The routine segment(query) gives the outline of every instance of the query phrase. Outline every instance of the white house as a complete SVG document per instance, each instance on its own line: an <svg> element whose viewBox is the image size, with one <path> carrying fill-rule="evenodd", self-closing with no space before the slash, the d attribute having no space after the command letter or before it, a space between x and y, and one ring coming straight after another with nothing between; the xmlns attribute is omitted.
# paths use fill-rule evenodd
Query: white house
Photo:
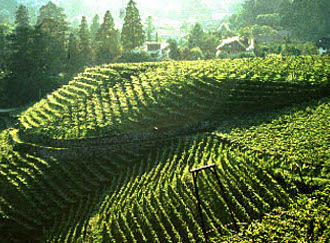
<svg viewBox="0 0 330 243"><path fill-rule="evenodd" d="M164 58L169 56L169 44L165 41L161 42L149 41L150 42L145 42L143 46L143 51L144 51L151 55L151 57L157 60Z"/></svg>
<svg viewBox="0 0 330 243"><path fill-rule="evenodd" d="M217 48L216 50L217 52L217 56L219 56L220 52L224 51L231 57L237 56L242 53L253 53L253 51L255 47L255 43L254 39L249 39L242 37L238 36L234 36L234 37L223 39L220 44Z"/></svg>

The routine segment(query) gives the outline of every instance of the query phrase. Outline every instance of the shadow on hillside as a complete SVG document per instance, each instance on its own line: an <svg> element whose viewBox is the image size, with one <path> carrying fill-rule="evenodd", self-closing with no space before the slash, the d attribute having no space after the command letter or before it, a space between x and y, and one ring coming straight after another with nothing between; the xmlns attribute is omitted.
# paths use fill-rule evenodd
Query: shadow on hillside
<svg viewBox="0 0 330 243"><path fill-rule="evenodd" d="M267 110L262 112L258 112L250 114L245 114L241 116L236 116L216 123L212 125L212 128L208 130L210 131L216 130L223 133L230 133L231 130L236 129L247 129L253 126L257 126L271 122L282 117L288 116L301 111L305 111L307 108L314 109L318 106L323 102L330 102L330 97L308 101L299 104L295 104L288 106L284 106L280 108L273 110Z"/></svg>
<svg viewBox="0 0 330 243"><path fill-rule="evenodd" d="M117 193L133 178L149 172L160 162L156 159L157 151L172 141L168 140L136 145L123 146L119 152L109 152L105 147L103 153L99 152L91 157L72 160L59 160L54 157L41 157L21 151L12 151L7 155L8 159L1 161L2 165L7 163L18 179L10 176L10 170L7 177L0 175L0 200L0 208L5 217L0 218L0 241L5 242L42 242L46 239L56 239L67 233L73 243L76 239L69 232L75 230L78 234L87 235L87 229L84 223L97 212L105 197ZM148 157L149 165L144 166ZM157 164L149 164L153 161ZM133 168L140 168L134 171Z"/></svg>
<svg viewBox="0 0 330 243"><path fill-rule="evenodd" d="M164 141L160 140L148 143L128 145L122 147L118 147L117 152L111 151L105 146L103 152L100 150L91 157L68 160L62 160L52 156L38 157L37 153L31 155L25 151L11 151L6 159L1 160L1 164L9 164L3 172L6 176L0 174L1 190L1 210L4 215L0 221L0 240L5 241L18 241L31 242L42 241L46 238L58 239L62 234L67 235L72 241L76 240L72 232L81 233L84 237L89 232L85 222L96 214L107 196L112 195L124 188L132 178L136 178L150 171L161 162L157 157L157 151L161 151L164 146L180 139L173 138ZM279 110L253 114L246 116L238 116L233 119L206 125L201 130L193 130L181 136L193 135L199 132L211 132L215 129L222 132L229 132L236 128L247 128L269 122L280 117L304 110L308 107L313 108L317 107L320 101L313 101L299 105L295 105ZM180 151L185 151L190 148L185 144ZM326 102L330 98L325 98L321 100ZM155 164L150 164L150 161L155 161ZM149 164L145 162L148 157ZM137 170L132 168L141 168Z"/></svg>

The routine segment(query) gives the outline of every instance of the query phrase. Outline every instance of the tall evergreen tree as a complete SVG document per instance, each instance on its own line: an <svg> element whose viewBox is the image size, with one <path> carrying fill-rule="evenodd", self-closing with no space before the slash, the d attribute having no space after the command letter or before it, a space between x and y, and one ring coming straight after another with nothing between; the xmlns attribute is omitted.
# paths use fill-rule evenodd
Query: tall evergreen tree
<svg viewBox="0 0 330 243"><path fill-rule="evenodd" d="M147 37L147 41L152 41L152 35L155 30L155 26L153 25L153 21L152 16L148 16L146 22L146 29Z"/></svg>
<svg viewBox="0 0 330 243"><path fill-rule="evenodd" d="M69 39L68 49L68 53L67 55L68 61L67 72L71 74L75 73L80 67L79 58L80 57L79 52L79 43L77 37L72 33L71 32Z"/></svg>
<svg viewBox="0 0 330 243"><path fill-rule="evenodd" d="M3 70L4 66L4 58L3 58L5 55L5 46L6 40L3 26L0 23L0 55L2 58L0 60L0 73Z"/></svg>
<svg viewBox="0 0 330 243"><path fill-rule="evenodd" d="M145 35L141 21L140 14L139 16L139 11L136 6L136 3L132 0L130 0L128 4L126 9L126 13L122 30L122 37L121 35L124 52L128 52L138 47L142 46L145 40Z"/></svg>
<svg viewBox="0 0 330 243"><path fill-rule="evenodd" d="M66 16L63 9L58 7L51 2L50 2L40 8L37 23L38 30L43 37L42 38L48 40L42 44L44 44L42 51L47 58L49 70L48 70L51 75L55 75L63 70L65 62L66 52L65 45L66 47L66 33L68 29L68 25L66 21Z"/></svg>
<svg viewBox="0 0 330 243"><path fill-rule="evenodd" d="M96 14L93 18L92 21L92 23L90 27L91 39L94 41L98 32L100 27L100 22L99 24L100 20L99 15Z"/></svg>
<svg viewBox="0 0 330 243"><path fill-rule="evenodd" d="M204 33L202 25L197 22L193 28L189 35L188 42L188 48L191 49L197 47L201 47L202 42L203 42L204 37Z"/></svg>
<svg viewBox="0 0 330 243"><path fill-rule="evenodd" d="M6 68L7 61L9 52L8 47L8 43L7 39L9 28L9 26L4 24L0 24L0 61L0 72L5 70Z"/></svg>
<svg viewBox="0 0 330 243"><path fill-rule="evenodd" d="M92 52L91 51L91 43L89 30L88 25L86 18L83 15L79 31L79 61L81 66L90 65L92 60L91 57Z"/></svg>
<svg viewBox="0 0 330 243"><path fill-rule="evenodd" d="M28 27L30 27L29 20L28 10L27 10L26 6L22 5L21 4L16 12L15 17L15 19L16 29L20 29Z"/></svg>
<svg viewBox="0 0 330 243"><path fill-rule="evenodd" d="M169 53L169 57L174 60L179 60L181 59L181 55L180 50L178 46L177 41L173 39L170 39L168 40L170 52Z"/></svg>
<svg viewBox="0 0 330 243"><path fill-rule="evenodd" d="M16 26L13 33L10 37L10 47L13 51L10 62L11 70L14 75L24 76L25 77L30 76L31 68L30 63L31 65L31 55L30 57L32 42L32 28L29 23L28 11L26 7L22 5L20 5L16 13L15 18L15 22Z"/></svg>
<svg viewBox="0 0 330 243"><path fill-rule="evenodd" d="M12 79L8 87L8 92L12 92L11 97L15 97L26 98L26 100L20 100L23 102L30 99L35 98L36 93L33 92L37 84L33 82L33 72L35 71L33 63L34 63L34 59L32 55L31 55L33 47L33 30L29 23L29 18L28 11L26 7L21 4L16 12L15 18L15 22L16 26L13 32L9 37L10 45L9 47L12 51L11 55L9 59L9 69L11 73Z"/></svg>
<svg viewBox="0 0 330 243"><path fill-rule="evenodd" d="M96 55L96 61L98 64L107 63L114 61L120 54L120 39L119 32L114 27L114 23L113 18L110 12L111 11L107 11L104 17L104 21L100 27L96 37L96 39L98 47Z"/></svg>

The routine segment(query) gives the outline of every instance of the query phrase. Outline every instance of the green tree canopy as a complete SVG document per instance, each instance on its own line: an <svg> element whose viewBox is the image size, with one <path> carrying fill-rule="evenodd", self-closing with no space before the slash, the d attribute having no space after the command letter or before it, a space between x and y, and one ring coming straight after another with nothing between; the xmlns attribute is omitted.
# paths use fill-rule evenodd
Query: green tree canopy
<svg viewBox="0 0 330 243"><path fill-rule="evenodd" d="M80 57L79 52L79 43L77 38L72 32L69 37L68 52L68 62L67 71L72 74L73 73L74 73L80 68L80 64L78 61Z"/></svg>
<svg viewBox="0 0 330 243"><path fill-rule="evenodd" d="M170 39L168 40L170 52L169 53L169 57L174 60L179 60L181 59L181 55L180 50L178 46L177 41L173 39Z"/></svg>
<svg viewBox="0 0 330 243"><path fill-rule="evenodd" d="M114 23L113 18L110 12L111 11L107 11L104 17L104 20L98 31L96 38L98 49L96 55L97 62L98 64L107 63L114 61L120 54L120 39L119 32L114 27Z"/></svg>
<svg viewBox="0 0 330 243"><path fill-rule="evenodd" d="M285 23L297 39L304 41L315 41L323 37L330 37L329 31L330 21L330 0L301 0L299 1L293 1L285 17Z"/></svg>
<svg viewBox="0 0 330 243"><path fill-rule="evenodd" d="M29 18L28 11L26 7L21 4L15 14L15 22L16 26L13 32L9 37L9 47L11 51L8 63L8 68L10 72L11 79L7 86L7 96L18 100L23 103L30 99L36 98L37 88L38 84L33 79L35 71L34 62L34 58L32 54L33 50L33 29L29 23Z"/></svg>
<svg viewBox="0 0 330 243"><path fill-rule="evenodd" d="M16 26L11 36L9 37L10 41L10 47L12 50L12 54L10 58L10 68L12 72L15 76L30 76L30 72L32 71L31 64L32 57L31 56L31 50L33 41L32 36L32 28L29 23L29 18L28 11L26 7L21 4L15 14L15 22Z"/></svg>
<svg viewBox="0 0 330 243"><path fill-rule="evenodd" d="M91 50L91 43L89 30L87 21L85 16L83 16L82 19L79 31L79 50L80 56L79 60L82 66L91 64L92 59L91 58L92 53Z"/></svg>
<svg viewBox="0 0 330 243"><path fill-rule="evenodd" d="M188 48L191 49L196 47L200 47L204 37L204 33L202 25L197 22L194 26L192 30L189 35L188 42Z"/></svg>
<svg viewBox="0 0 330 243"><path fill-rule="evenodd" d="M41 39L37 42L42 46L37 47L40 51L46 61L47 65L48 72L53 75L55 75L62 71L64 68L66 53L66 36L68 28L68 25L66 21L66 16L63 9L58 7L51 2L41 7L39 11L39 15L37 21L37 28L38 34Z"/></svg>
<svg viewBox="0 0 330 243"><path fill-rule="evenodd" d="M152 41L152 35L155 30L155 26L153 25L153 21L152 16L148 16L146 22L146 29L147 37L147 41Z"/></svg>
<svg viewBox="0 0 330 243"><path fill-rule="evenodd" d="M323 37L329 37L330 15L330 0L276 0L272 1L266 0L246 0L243 4L240 12L233 15L230 19L232 25L238 30L245 27L250 27L256 25L269 26L279 31L285 31L294 39L301 41L315 41Z"/></svg>
<svg viewBox="0 0 330 243"><path fill-rule="evenodd" d="M132 0L130 0L128 4L126 9L126 13L122 30L122 40L123 48L125 52L128 52L138 47L142 46L145 40L145 35L141 21L140 14L139 16L139 11L136 6L136 3Z"/></svg>
<svg viewBox="0 0 330 243"><path fill-rule="evenodd" d="M100 20L99 15L96 14L93 18L92 21L92 23L90 27L90 28L91 37L94 41L95 39L100 27L100 22L99 24Z"/></svg>
<svg viewBox="0 0 330 243"><path fill-rule="evenodd" d="M204 57L204 55L202 51L199 47L195 47L189 50L189 60L196 60L203 59Z"/></svg>

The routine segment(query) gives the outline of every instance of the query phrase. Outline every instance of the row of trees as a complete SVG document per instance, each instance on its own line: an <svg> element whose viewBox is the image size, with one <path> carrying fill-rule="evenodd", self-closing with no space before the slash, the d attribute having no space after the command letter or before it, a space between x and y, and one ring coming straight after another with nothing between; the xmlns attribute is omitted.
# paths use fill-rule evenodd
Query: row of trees
<svg viewBox="0 0 330 243"><path fill-rule="evenodd" d="M263 26L268 26L279 31L284 30L290 32L291 38L303 41L315 41L321 38L329 35L330 17L330 0L275 0L271 1L265 0L245 0L240 11L234 14L230 19L231 25L237 29L256 25Z"/></svg>
<svg viewBox="0 0 330 243"><path fill-rule="evenodd" d="M114 20L109 10L107 11L101 23L100 17L96 14L90 26L84 16L78 28L72 28L67 21L63 9L50 2L40 8L35 25L31 25L28 12L26 7L20 6L16 13L15 26L0 25L0 76L6 78L0 80L0 92L4 92L12 99L21 103L38 98L43 94L59 86L71 76L80 71L86 66L113 62L142 61L147 61L151 58L145 53L135 51L138 47L142 46L145 40L150 41L155 38L151 34L156 31L149 16L144 32L139 12L134 1L130 0L125 11L124 23L121 31L115 28ZM315 41L322 37L327 37L330 24L330 2L326 0L275 0L270 3L268 0L246 0L243 4L241 10L227 20L232 28L229 34L220 29L207 32L203 30L203 26L197 23L190 29L183 41L168 40L170 52L169 57L175 60L185 60L208 59L216 57L216 48L223 38L235 35L246 35L250 37L263 36L267 37L264 46L257 42L256 54L262 56L265 52L294 54L299 53L294 46L290 46L287 38L285 45L281 43L268 43L269 37L274 33L287 32L291 38L300 41ZM315 52L315 45L303 46L307 54Z"/></svg>
<svg viewBox="0 0 330 243"><path fill-rule="evenodd" d="M39 14L35 26L31 25L27 8L21 4L16 12L14 27L3 25L0 28L0 52L1 56L0 65L0 73L6 73L6 78L1 80L0 89L7 94L7 98L23 103L37 99L45 93L59 86L65 80L86 66L113 62L119 60L136 48L142 45L145 39L145 35L138 10L134 1L130 0L126 9L126 14L123 27L121 33L115 26L113 18L109 10L107 11L101 24L98 16L95 16L90 28L86 18L82 17L81 23L78 29L72 29L66 20L66 16L63 9L50 2L39 9ZM2 98L2 102L10 102Z"/></svg>
<svg viewBox="0 0 330 243"><path fill-rule="evenodd" d="M220 31L204 31L203 26L197 22L191 29L187 35L186 39L183 43L179 44L177 40L173 39L168 40L170 52L169 53L169 58L175 60L188 60L209 59L216 58L216 48L219 44L221 40L224 36Z"/></svg>
<svg viewBox="0 0 330 243"><path fill-rule="evenodd" d="M329 25L330 27L330 0L276 0L272 1L266 0L245 0L242 5L241 9L230 17L223 21L229 23L230 29L221 29L211 32L205 32L200 24L196 23L190 31L187 41L183 45L179 46L175 40L170 40L170 58L175 60L190 59L207 59L216 57L215 51L222 39L238 35L255 39L255 44L254 55L259 56L264 56L272 53L286 55L313 54L318 54L317 44L319 39L325 37L330 38ZM241 53L242 57L249 54Z"/></svg>

